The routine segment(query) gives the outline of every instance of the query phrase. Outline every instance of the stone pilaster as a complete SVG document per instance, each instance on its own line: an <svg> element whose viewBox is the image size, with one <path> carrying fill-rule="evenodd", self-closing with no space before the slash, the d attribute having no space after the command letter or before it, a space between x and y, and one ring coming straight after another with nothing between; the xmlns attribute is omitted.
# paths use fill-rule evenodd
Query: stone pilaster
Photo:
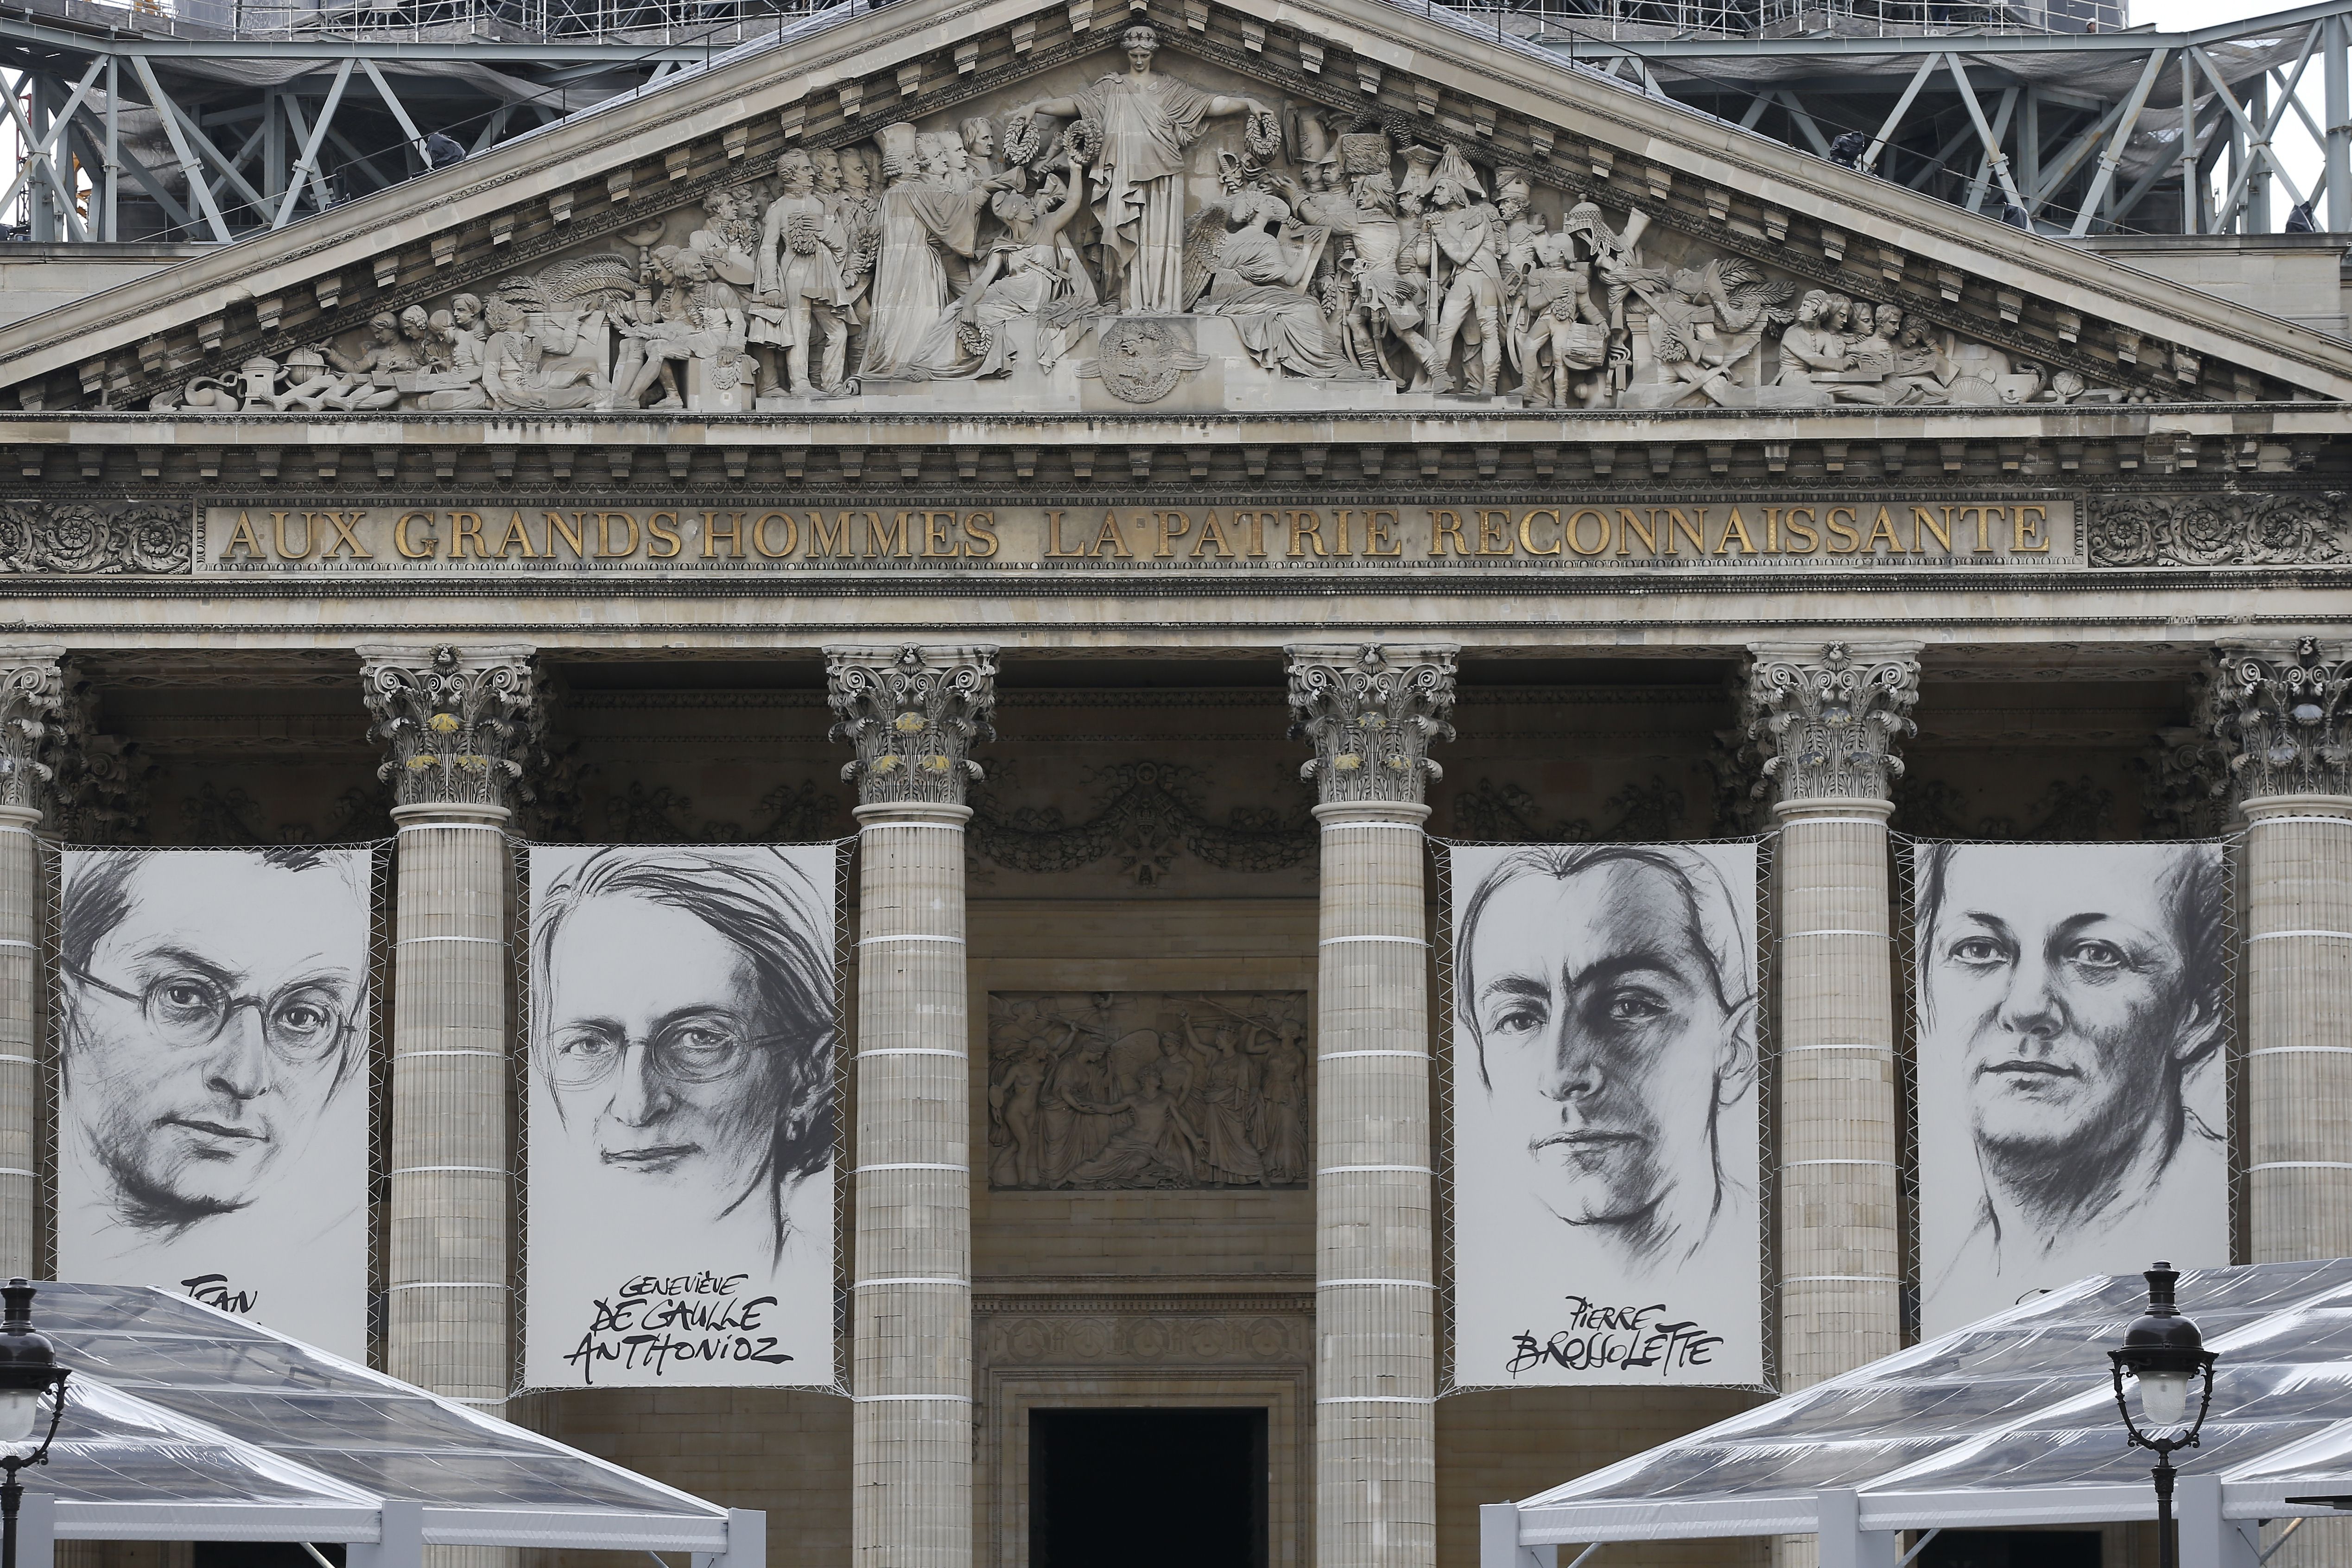
<svg viewBox="0 0 2352 1568"><path fill-rule="evenodd" d="M511 867L504 829L522 772L522 740L532 692L529 646L417 647L363 646L363 699L387 757L379 773L393 786L397 845L391 1085L387 1368L395 1376L498 1414L511 1384L509 1274L511 1198L509 918ZM502 1554L467 1549L466 1560L487 1563Z"/></svg>
<svg viewBox="0 0 2352 1568"><path fill-rule="evenodd" d="M1895 746L1915 731L1908 716L1919 690L1916 644L1756 646L1747 692L1749 739L1762 759L1758 793L1769 797L1781 832L1775 862L1780 980L1780 1195L1782 1303L1778 1363L1781 1389L1794 1392L1901 1347L1895 1033L1888 842L1889 784L1903 769Z"/></svg>
<svg viewBox="0 0 2352 1568"><path fill-rule="evenodd" d="M1318 786L1321 847L1315 1124L1317 1255L1316 1552L1318 1568L1432 1568L1435 1559L1433 1194L1423 838L1425 783L1442 771L1427 755L1432 742L1452 738L1455 651L1452 647L1301 645L1287 649L1292 733L1315 748L1301 773Z"/></svg>
<svg viewBox="0 0 2352 1568"><path fill-rule="evenodd" d="M2258 1262L2352 1255L2352 1054L2345 1050L2344 1020L2352 1015L2352 646L2289 639L2224 643L2205 691L2205 722L2227 755L2231 786L2247 822L2243 940L2252 1260Z"/></svg>
<svg viewBox="0 0 2352 1568"><path fill-rule="evenodd" d="M964 864L965 788L981 772L967 753L992 732L994 648L961 646L826 649L834 736L856 748L843 776L858 786L861 837L857 988L856 1230L853 1268L853 1563L856 1568L969 1568L973 1559L971 1233Z"/></svg>
<svg viewBox="0 0 2352 1568"><path fill-rule="evenodd" d="M38 1081L35 1057L43 1004L39 942L45 881L35 831L42 823L54 772L46 757L54 745L56 718L66 704L60 646L0 647L0 1270L30 1277L38 1271L39 1236L36 1189Z"/></svg>

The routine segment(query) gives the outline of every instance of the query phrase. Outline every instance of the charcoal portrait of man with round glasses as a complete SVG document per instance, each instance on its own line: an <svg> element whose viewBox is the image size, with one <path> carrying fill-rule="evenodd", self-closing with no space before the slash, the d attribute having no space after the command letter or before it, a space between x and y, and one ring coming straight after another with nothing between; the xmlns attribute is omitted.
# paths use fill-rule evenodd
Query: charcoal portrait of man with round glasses
<svg viewBox="0 0 2352 1568"><path fill-rule="evenodd" d="M529 1374L556 1384L830 1383L835 1038L830 847L540 847L531 851Z"/></svg>
<svg viewBox="0 0 2352 1568"><path fill-rule="evenodd" d="M168 1285L333 1349L364 1348L371 858L367 850L275 847L257 850L66 850L58 935L60 1075L59 1266L65 1278L94 1282Z"/></svg>

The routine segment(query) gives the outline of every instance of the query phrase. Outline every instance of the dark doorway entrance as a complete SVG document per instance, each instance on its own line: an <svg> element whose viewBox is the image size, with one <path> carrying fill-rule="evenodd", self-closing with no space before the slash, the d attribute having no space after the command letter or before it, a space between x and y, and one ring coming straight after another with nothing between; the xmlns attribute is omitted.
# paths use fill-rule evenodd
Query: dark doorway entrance
<svg viewBox="0 0 2352 1568"><path fill-rule="evenodd" d="M1127 1568L1267 1568L1267 1413L1262 1408L1242 1409L1033 1409L1030 1418L1030 1568L1091 1568L1114 1560Z"/></svg>
<svg viewBox="0 0 2352 1568"><path fill-rule="evenodd" d="M2102 1537L2097 1531L1988 1531L1946 1530L1929 1542L1920 1560L1925 1568L2100 1568Z"/></svg>

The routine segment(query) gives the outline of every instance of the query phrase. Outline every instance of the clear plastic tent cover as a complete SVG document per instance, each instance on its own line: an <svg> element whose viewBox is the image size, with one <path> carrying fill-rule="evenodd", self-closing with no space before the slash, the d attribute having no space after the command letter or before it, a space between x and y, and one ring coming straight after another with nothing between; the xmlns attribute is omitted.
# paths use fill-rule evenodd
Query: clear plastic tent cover
<svg viewBox="0 0 2352 1568"><path fill-rule="evenodd" d="M708 1551L723 1542L724 1510L541 1436L161 1289L43 1283L35 1303L35 1321L72 1373L51 1459L33 1485L58 1500L59 1536L99 1534L98 1521L118 1527L147 1507L173 1516L163 1539L197 1539L208 1507L238 1514L247 1528L257 1508L317 1510L286 1517L266 1532L226 1539L372 1539L377 1510L385 1500L424 1504L444 1536L466 1533L461 1514L499 1515L505 1534L517 1532L516 1515L562 1516L557 1533L633 1542L661 1534Z"/></svg>
<svg viewBox="0 0 2352 1568"><path fill-rule="evenodd" d="M2143 1278L2094 1278L1519 1502L1523 1539L1654 1539L1811 1530L1815 1492L1853 1489L1872 1528L2153 1517L2149 1454L2126 1446L2106 1355L2147 1303ZM2320 1510L2284 1506L2286 1495L2352 1489L2352 1259L2189 1271L2179 1279L2179 1301L2220 1358L2201 1445L2176 1458L2183 1474L2221 1478L2224 1515L2239 1519Z"/></svg>

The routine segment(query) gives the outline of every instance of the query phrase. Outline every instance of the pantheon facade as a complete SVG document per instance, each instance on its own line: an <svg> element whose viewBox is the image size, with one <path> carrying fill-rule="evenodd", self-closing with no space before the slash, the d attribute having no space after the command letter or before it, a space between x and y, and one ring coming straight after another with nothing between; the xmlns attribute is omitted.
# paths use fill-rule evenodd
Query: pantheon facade
<svg viewBox="0 0 2352 1568"><path fill-rule="evenodd" d="M2057 842L2230 839L2236 878L2232 1247L2242 1261L2352 1253L2352 343L1771 142L1441 15L1369 0L900 0L836 11L462 162L0 329L0 1266L54 1267L47 847L389 843L372 1352L389 1372L768 1519L777 1567L992 1568L1072 1562L1108 1487L1133 1532L1206 1507L1217 1449L1250 1479L1249 1556L1271 1568L1470 1568L1477 1510L1748 1408L1763 1388L1452 1387L1440 893L1427 844L1767 840L1769 1387L1798 1390L1917 1338L1899 837ZM831 841L845 848L841 1389L525 1389L518 1363L516 845ZM1119 1129L1098 1103L1037 1134L1022 1053L1090 1015L1169 1030L1238 1028L1307 1054L1223 1107L1236 1132L1188 1167L1106 1157ZM1103 1464L1118 1411L1164 1417L1187 1461ZM1626 1555L1748 1560L1746 1547L1656 1545Z"/></svg>

